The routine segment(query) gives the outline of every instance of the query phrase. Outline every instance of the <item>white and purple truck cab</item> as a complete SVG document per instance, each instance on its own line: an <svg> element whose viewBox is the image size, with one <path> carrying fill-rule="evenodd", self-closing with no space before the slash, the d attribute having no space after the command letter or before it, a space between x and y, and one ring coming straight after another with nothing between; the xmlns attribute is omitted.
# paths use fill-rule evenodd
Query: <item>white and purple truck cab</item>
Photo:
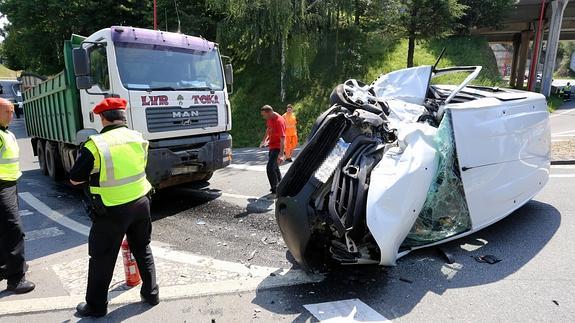
<svg viewBox="0 0 575 323"><path fill-rule="evenodd" d="M80 97L85 137L101 129L100 121L90 110L105 96L118 96L128 100L128 124L130 128L139 131L150 143L147 176L153 184L159 188L189 182L209 179L214 171L228 165L231 161L231 114L228 88L232 86L233 71L230 63L224 66L217 44L201 38L182 34L128 27L115 27L100 30L85 39L79 48L74 49L74 66L77 86L80 91Z"/></svg>

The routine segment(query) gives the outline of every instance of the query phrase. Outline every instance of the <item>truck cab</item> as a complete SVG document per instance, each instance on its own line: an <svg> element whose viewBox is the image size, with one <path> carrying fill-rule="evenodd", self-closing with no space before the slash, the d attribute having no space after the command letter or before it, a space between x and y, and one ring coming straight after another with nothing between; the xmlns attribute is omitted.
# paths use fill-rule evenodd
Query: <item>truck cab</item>
<svg viewBox="0 0 575 323"><path fill-rule="evenodd" d="M217 44L201 38L174 33L128 27L111 27L97 32L75 44L73 54L75 82L78 89L83 128L77 132L77 141L81 142L102 129L101 121L92 112L93 107L105 97L113 96L125 98L129 102L127 107L128 127L141 133L150 143L147 174L150 181L159 188L193 181L207 180L215 170L227 166L231 161L231 114L228 87L232 86L233 74L231 64L224 65Z"/></svg>

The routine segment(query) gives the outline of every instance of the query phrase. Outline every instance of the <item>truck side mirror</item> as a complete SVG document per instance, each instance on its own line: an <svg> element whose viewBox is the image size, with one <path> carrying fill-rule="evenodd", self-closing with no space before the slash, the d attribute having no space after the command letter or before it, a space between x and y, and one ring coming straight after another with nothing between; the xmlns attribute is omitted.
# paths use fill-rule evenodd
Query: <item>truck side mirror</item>
<svg viewBox="0 0 575 323"><path fill-rule="evenodd" d="M92 88L93 84L92 79L90 75L91 71L90 61L88 51L84 48L80 47L72 50L73 57L74 73L76 77L76 85L77 89L82 89L86 90Z"/></svg>
<svg viewBox="0 0 575 323"><path fill-rule="evenodd" d="M76 85L77 89L82 90L82 89L85 90L91 89L93 85L92 77L88 75L86 76L76 76Z"/></svg>
<svg viewBox="0 0 575 323"><path fill-rule="evenodd" d="M232 64L226 64L224 68L225 70L226 85L233 85L233 68Z"/></svg>
<svg viewBox="0 0 575 323"><path fill-rule="evenodd" d="M224 67L224 72L227 86L233 89L233 68L232 64L226 64Z"/></svg>
<svg viewBox="0 0 575 323"><path fill-rule="evenodd" d="M81 48L73 48L73 60L74 70L75 76L87 76L91 74L90 61L88 52L85 48L79 47Z"/></svg>

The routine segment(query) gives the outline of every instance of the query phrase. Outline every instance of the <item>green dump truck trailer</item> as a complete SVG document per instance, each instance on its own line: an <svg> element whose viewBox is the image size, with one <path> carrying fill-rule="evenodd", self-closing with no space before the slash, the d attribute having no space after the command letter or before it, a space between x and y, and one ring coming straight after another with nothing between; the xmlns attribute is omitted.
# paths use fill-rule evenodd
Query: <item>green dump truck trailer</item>
<svg viewBox="0 0 575 323"><path fill-rule="evenodd" d="M97 32L87 38L75 35L64 43L65 70L24 92L24 106L27 130L43 173L55 179L63 177L71 168L81 145L90 135L97 134L102 128L99 118L92 113L93 107L105 97L113 96L126 98L128 102L127 114L129 127L142 133L150 143L147 172L150 182L158 188L189 182L207 180L215 170L227 166L231 161L231 113L227 90L232 82L232 69L230 64L224 66L216 44L201 38L172 33L128 27L111 27Z"/></svg>

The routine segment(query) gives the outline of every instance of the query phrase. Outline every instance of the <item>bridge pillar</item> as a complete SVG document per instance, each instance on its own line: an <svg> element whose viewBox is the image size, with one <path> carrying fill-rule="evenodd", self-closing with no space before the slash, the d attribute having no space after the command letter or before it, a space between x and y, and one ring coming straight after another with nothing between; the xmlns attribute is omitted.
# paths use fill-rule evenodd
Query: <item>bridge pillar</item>
<svg viewBox="0 0 575 323"><path fill-rule="evenodd" d="M513 55L511 67L510 82L509 86L514 88L516 86L517 74L517 69L519 53L520 43L521 39L520 39L519 35L515 35L513 41Z"/></svg>
<svg viewBox="0 0 575 323"><path fill-rule="evenodd" d="M546 49L546 53L545 58L542 76L541 93L547 97L550 95L553 76L555 68L557 52L559 42L564 10L569 0L555 0L551 2L551 20L549 26L549 31Z"/></svg>
<svg viewBox="0 0 575 323"><path fill-rule="evenodd" d="M527 57L529 52L529 48L532 31L530 30L525 30L521 32L521 38L519 50L519 57L517 69L517 75L515 87L519 89L523 89L524 85L526 68Z"/></svg>

